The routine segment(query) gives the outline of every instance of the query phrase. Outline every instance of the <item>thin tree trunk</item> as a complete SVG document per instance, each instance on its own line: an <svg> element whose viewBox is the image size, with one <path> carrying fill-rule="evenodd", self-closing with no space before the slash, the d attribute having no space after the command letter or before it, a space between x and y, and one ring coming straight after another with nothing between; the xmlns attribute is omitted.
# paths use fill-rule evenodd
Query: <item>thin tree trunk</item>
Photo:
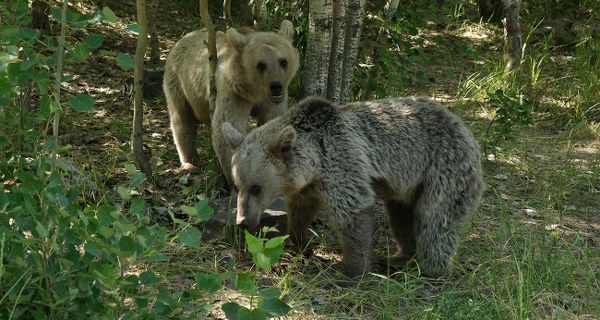
<svg viewBox="0 0 600 320"><path fill-rule="evenodd" d="M521 0L503 0L507 17L503 21L504 27L505 43L505 47L508 54L508 62L506 66L506 70L514 71L518 69L520 65L522 56L522 42L519 18Z"/></svg>
<svg viewBox="0 0 600 320"><path fill-rule="evenodd" d="M331 51L332 25L333 9L330 1L324 0L311 0L309 3L309 26L303 73L302 84L300 90L301 97L315 95L326 96L327 77L329 70L329 60Z"/></svg>
<svg viewBox="0 0 600 320"><path fill-rule="evenodd" d="M68 2L64 0L61 10L60 33L58 40L57 62L55 72L55 86L54 90L55 108L53 122L53 133L52 138L55 139L55 143L58 143L59 137L59 126L62 109L60 92L62 79L63 59L64 55L66 31L66 19L68 6ZM51 152L52 166L53 170L56 169L56 162L57 156L54 148Z"/></svg>
<svg viewBox="0 0 600 320"><path fill-rule="evenodd" d="M340 102L342 75L343 75L345 42L346 22L346 0L332 0L333 25L331 39L331 47L329 69L327 77L326 97L332 101L338 103Z"/></svg>
<svg viewBox="0 0 600 320"><path fill-rule="evenodd" d="M377 44L381 43L382 34L386 34L383 26L379 31L376 41L376 45L373 50L372 57L372 66L368 73L367 84L364 95L364 100L369 100L373 99L373 95L374 93L370 85L374 80L376 76L377 72L376 66L380 56L379 47ZM399 4L399 0L388 0L384 8L384 18L387 20L391 19L393 15L397 10Z"/></svg>
<svg viewBox="0 0 600 320"><path fill-rule="evenodd" d="M150 35L150 61L153 66L158 66L160 59L160 45L156 29L157 13L160 0L151 0L150 5L150 13L148 21L148 31Z"/></svg>
<svg viewBox="0 0 600 320"><path fill-rule="evenodd" d="M49 17L48 16L50 9L48 2L44 0L33 0L31 5L32 19L31 24L33 28L40 30L44 30L46 31L50 29Z"/></svg>
<svg viewBox="0 0 600 320"><path fill-rule="evenodd" d="M387 1L386 5L384 7L384 17L386 20L390 20L397 10L399 4L399 0L390 0L392 1Z"/></svg>
<svg viewBox="0 0 600 320"><path fill-rule="evenodd" d="M211 76L209 81L210 91L209 107L211 114L215 109L217 92L215 75L216 73L217 63L216 36L216 32L211 20L209 13L208 6L208 0L200 0L200 13L201 19L204 25L208 32L208 40L206 44L209 54L209 65L211 73Z"/></svg>
<svg viewBox="0 0 600 320"><path fill-rule="evenodd" d="M149 159L143 149L143 143L142 139L143 133L143 94L142 87L144 67L144 58L146 50L146 46L148 33L148 28L146 0L137 0L137 21L140 28L140 33L138 34L136 50L134 60L135 64L134 73L134 113L133 122L132 145L132 150L139 168L145 174L147 179L153 181L152 170Z"/></svg>
<svg viewBox="0 0 600 320"><path fill-rule="evenodd" d="M226 28L228 28L232 27L231 8L231 0L224 0L223 3L224 21L225 19Z"/></svg>
<svg viewBox="0 0 600 320"><path fill-rule="evenodd" d="M366 0L350 0L347 6L346 13L347 20L344 45L343 68L341 83L340 103L348 102L350 97L350 87L352 83L353 77L360 41L362 30ZM399 0L396 0L396 7Z"/></svg>

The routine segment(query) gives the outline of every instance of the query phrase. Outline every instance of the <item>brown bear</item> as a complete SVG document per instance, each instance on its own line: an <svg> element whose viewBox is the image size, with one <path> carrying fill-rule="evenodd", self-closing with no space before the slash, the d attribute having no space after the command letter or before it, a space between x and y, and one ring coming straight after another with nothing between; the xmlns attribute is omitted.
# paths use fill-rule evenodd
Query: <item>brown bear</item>
<svg viewBox="0 0 600 320"><path fill-rule="evenodd" d="M244 29L241 33L233 28L217 33L218 64L216 74L217 95L214 113L209 108L209 87L210 71L206 46L207 34L206 30L198 30L187 34L175 44L167 58L163 86L165 92L173 135L183 171L195 170L200 164L195 142L198 124L211 124L213 129L212 140L214 149L229 183L231 151L222 136L221 126L222 122L228 122L241 132L247 132L249 117L255 117L259 125L287 111L288 87L299 66L299 53L292 43L294 31L292 23L284 19L278 32L255 32L250 29Z"/></svg>
<svg viewBox="0 0 600 320"><path fill-rule="evenodd" d="M285 114L252 131L246 136L227 123L222 124L224 136L234 150L232 161L232 175L237 194L237 224L253 229L258 226L260 213L278 197L284 198L288 212L288 232L293 242L302 248L307 242L309 234L306 229L320 209L324 209L332 227L338 236L343 252L342 268L349 277L359 276L369 271L372 251L374 223L373 209L377 198L383 200L390 220L391 229L399 247L396 258L415 257L425 274L436 278L448 272L451 258L457 247L463 225L477 205L484 188L478 143L461 120L435 101L425 98L397 98L336 106L322 98L308 98L292 108Z"/></svg>

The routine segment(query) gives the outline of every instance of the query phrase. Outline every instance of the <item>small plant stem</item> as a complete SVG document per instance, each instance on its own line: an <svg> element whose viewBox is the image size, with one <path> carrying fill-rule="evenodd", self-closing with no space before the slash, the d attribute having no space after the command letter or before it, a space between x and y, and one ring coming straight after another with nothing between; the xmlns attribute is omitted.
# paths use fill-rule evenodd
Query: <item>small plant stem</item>
<svg viewBox="0 0 600 320"><path fill-rule="evenodd" d="M58 143L59 128L59 124L61 112L61 94L60 96L62 74L64 50L66 27L66 17L68 5L68 1L64 1L61 11L61 26L58 46L57 51L57 64L55 72L55 90L54 94L55 104L55 108L53 122L53 139L55 139L55 143ZM52 165L54 171L56 168L56 157L57 157L55 149L52 149L51 153Z"/></svg>

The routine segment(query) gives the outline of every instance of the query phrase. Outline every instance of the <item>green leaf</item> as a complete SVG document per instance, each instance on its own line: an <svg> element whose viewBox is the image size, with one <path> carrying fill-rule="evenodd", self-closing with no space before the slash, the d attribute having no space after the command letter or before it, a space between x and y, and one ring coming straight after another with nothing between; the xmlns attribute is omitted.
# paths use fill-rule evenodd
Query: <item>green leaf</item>
<svg viewBox="0 0 600 320"><path fill-rule="evenodd" d="M251 276L250 271L245 272L237 274L236 281L236 289L240 290L249 295L255 295L256 293L256 285L254 280Z"/></svg>
<svg viewBox="0 0 600 320"><path fill-rule="evenodd" d="M122 53L118 53L116 57L117 64L123 69L126 70L132 69L134 67L134 63L132 58L127 54Z"/></svg>
<svg viewBox="0 0 600 320"><path fill-rule="evenodd" d="M213 214L214 212L213 208L209 206L209 202L207 197L197 203L195 206L197 214L196 214L199 220L202 221L208 221Z"/></svg>
<svg viewBox="0 0 600 320"><path fill-rule="evenodd" d="M248 250L254 255L262 251L263 249L263 240L256 237L246 230L245 231L245 238Z"/></svg>
<svg viewBox="0 0 600 320"><path fill-rule="evenodd" d="M238 316L239 320L265 320L267 319L267 315L262 309L258 308L257 308L248 313L246 310L241 310L238 314Z"/></svg>
<svg viewBox="0 0 600 320"><path fill-rule="evenodd" d="M138 24L134 23L135 24L131 24L126 27L126 31L128 31L135 34L138 34L142 32L142 30L140 26Z"/></svg>
<svg viewBox="0 0 600 320"><path fill-rule="evenodd" d="M263 253L261 251L254 256L254 259L253 259L257 266L258 266L262 269L268 271L271 269L271 258L270 258Z"/></svg>
<svg viewBox="0 0 600 320"><path fill-rule="evenodd" d="M258 306L261 309L266 312L269 317L281 317L287 315L291 309L289 305L277 298L266 298L261 300Z"/></svg>
<svg viewBox="0 0 600 320"><path fill-rule="evenodd" d="M216 293L222 286L222 281L225 275L217 274L208 274L196 273L195 275L197 287L199 289L210 294Z"/></svg>
<svg viewBox="0 0 600 320"><path fill-rule="evenodd" d="M94 98L91 96L87 94L79 94L71 97L70 102L71 105L75 110L84 112L91 111L93 107L94 103Z"/></svg>
<svg viewBox="0 0 600 320"><path fill-rule="evenodd" d="M225 314L227 319L232 320L238 320L238 314L241 308L245 308L234 302L229 302L222 305L222 309Z"/></svg>
<svg viewBox="0 0 600 320"><path fill-rule="evenodd" d="M282 243L290 236L286 235L285 236L281 236L273 238L269 240L265 243L265 248L274 248L278 246L282 246Z"/></svg>
<svg viewBox="0 0 600 320"><path fill-rule="evenodd" d="M20 27L18 32L19 36L25 39L35 39L39 36L40 32L38 30L30 28L24 27Z"/></svg>
<svg viewBox="0 0 600 320"><path fill-rule="evenodd" d="M121 197L124 201L127 201L131 199L131 195L129 189L126 188L122 186L118 186L117 191Z"/></svg>
<svg viewBox="0 0 600 320"><path fill-rule="evenodd" d="M259 292L259 296L264 299L273 298L279 298L281 295L281 291L279 288L273 287L269 287L264 289Z"/></svg>
<svg viewBox="0 0 600 320"><path fill-rule="evenodd" d="M142 272L139 276L139 281L143 284L153 286L157 285L161 283L162 283L163 279L155 274L154 272L150 271L144 271L146 272Z"/></svg>
<svg viewBox="0 0 600 320"><path fill-rule="evenodd" d="M197 248L200 246L201 236L201 232L195 227L190 227L178 233L178 238L181 243L191 248Z"/></svg>
<svg viewBox="0 0 600 320"><path fill-rule="evenodd" d="M185 205L183 205L180 207L182 211L190 216L196 216L197 214L196 208L194 207L189 206Z"/></svg>
<svg viewBox="0 0 600 320"><path fill-rule="evenodd" d="M96 49L102 46L104 40L104 36L99 34L91 34L85 38L85 43L88 47L92 49Z"/></svg>
<svg viewBox="0 0 600 320"><path fill-rule="evenodd" d="M103 15L109 22L116 23L118 19L115 13L108 7L103 7L102 12Z"/></svg>
<svg viewBox="0 0 600 320"><path fill-rule="evenodd" d="M84 43L77 43L73 51L73 55L76 59L83 60L88 56L91 51L91 49ZM90 111L88 110L79 110L82 111ZM90 109L91 111L91 106Z"/></svg>
<svg viewBox="0 0 600 320"><path fill-rule="evenodd" d="M119 241L119 248L121 252L127 254L131 254L135 249L135 243L133 239L131 237L127 236L122 236L120 240Z"/></svg>

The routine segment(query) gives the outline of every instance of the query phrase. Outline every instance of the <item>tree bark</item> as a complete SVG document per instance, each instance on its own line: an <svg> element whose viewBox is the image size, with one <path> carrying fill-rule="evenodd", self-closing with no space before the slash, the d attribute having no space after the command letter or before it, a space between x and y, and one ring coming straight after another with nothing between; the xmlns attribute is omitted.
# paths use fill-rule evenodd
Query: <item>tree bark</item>
<svg viewBox="0 0 600 320"><path fill-rule="evenodd" d="M153 66L158 66L160 59L160 45L156 29L157 13L160 0L151 0L150 5L150 13L148 21L148 31L150 35L150 61Z"/></svg>
<svg viewBox="0 0 600 320"><path fill-rule="evenodd" d="M506 13L506 17L503 21L504 26L505 46L508 56L508 62L506 66L506 70L514 71L518 69L520 65L522 56L522 42L519 18L521 0L503 0Z"/></svg>
<svg viewBox="0 0 600 320"><path fill-rule="evenodd" d="M344 46L343 67L342 66L343 71L341 83L340 103L345 103L349 101L350 95L350 87L352 83L353 77L360 41L362 30L366 1L367 0L350 0L347 6L346 13L347 21L346 26ZM397 8L399 0L395 0Z"/></svg>
<svg viewBox="0 0 600 320"><path fill-rule="evenodd" d="M224 18L226 26L226 28L228 28L232 27L231 8L231 0L224 0L223 3L223 8Z"/></svg>
<svg viewBox="0 0 600 320"><path fill-rule="evenodd" d="M31 6L32 10L32 20L31 24L33 28L40 30L48 31L50 29L49 16L48 18L50 8L48 2L43 0L33 0Z"/></svg>
<svg viewBox="0 0 600 320"><path fill-rule="evenodd" d="M211 113L211 119L216 105L216 99L217 93L216 80L215 76L217 67L216 32L209 15L208 4L208 0L200 0L200 13L201 19L208 33L208 39L206 45L208 50L209 56L209 64L211 75L209 82L210 94L209 104L209 108Z"/></svg>
<svg viewBox="0 0 600 320"><path fill-rule="evenodd" d="M333 0L332 3L333 24L331 40L330 63L328 68L326 97L332 101L338 103L340 102L342 77L344 72L344 66L346 21L346 12L347 0Z"/></svg>
<svg viewBox="0 0 600 320"><path fill-rule="evenodd" d="M332 27L333 9L330 1L324 0L311 0L309 3L309 26L304 64L302 83L300 90L300 96L304 97L312 95L326 96L327 76L329 69L329 62L331 51Z"/></svg>
<svg viewBox="0 0 600 320"><path fill-rule="evenodd" d="M392 1L387 1L385 6L384 9L384 19L389 20L390 20L397 10L399 4L399 0L390 0Z"/></svg>
<svg viewBox="0 0 600 320"><path fill-rule="evenodd" d="M153 181L152 170L149 159L143 149L143 94L142 87L144 67L144 58L146 50L146 46L148 33L148 26L146 0L136 0L137 10L137 18L140 29L140 33L138 34L136 50L134 60L135 64L134 73L134 113L133 122L132 145L132 150L139 168L145 174L147 179Z"/></svg>

